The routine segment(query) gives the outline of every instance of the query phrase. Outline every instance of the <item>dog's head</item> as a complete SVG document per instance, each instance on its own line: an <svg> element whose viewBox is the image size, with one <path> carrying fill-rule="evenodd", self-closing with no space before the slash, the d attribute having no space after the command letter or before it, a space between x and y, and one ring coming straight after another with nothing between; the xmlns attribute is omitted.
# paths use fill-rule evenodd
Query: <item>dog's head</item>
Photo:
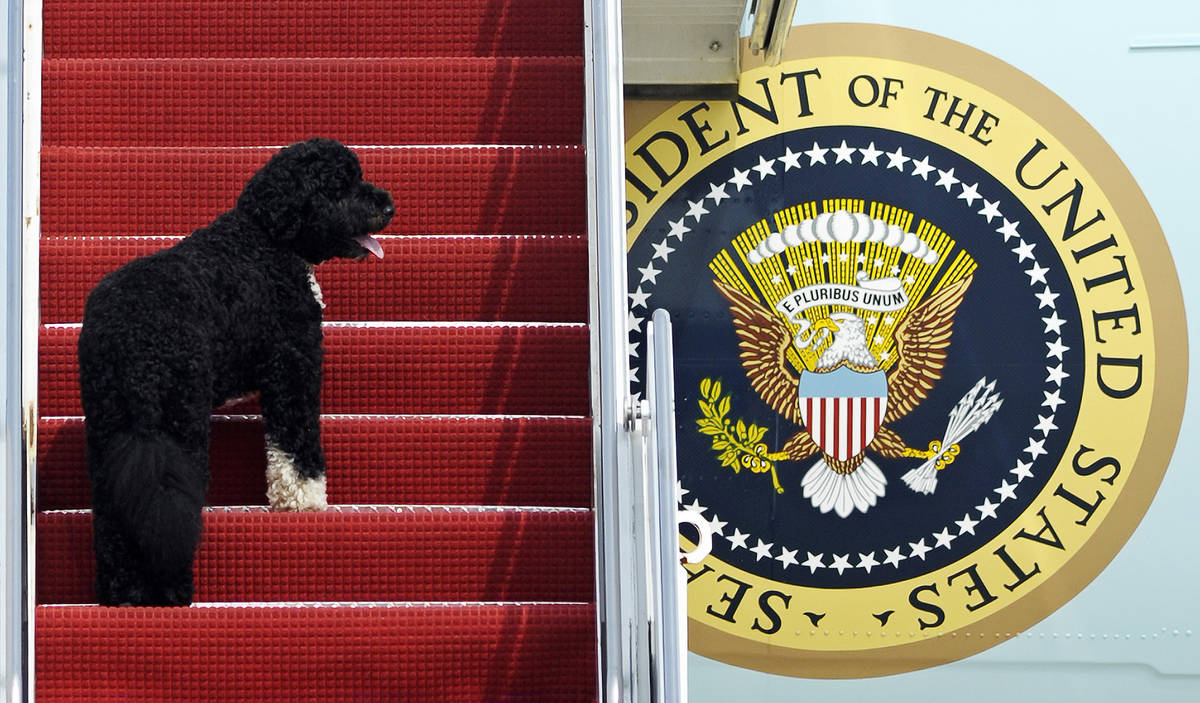
<svg viewBox="0 0 1200 703"><path fill-rule="evenodd" d="M388 192L364 180L357 155L337 141L325 139L313 139L284 148L274 155L247 183L237 202L237 208L254 220L275 244L293 251L309 263L316 264L334 257L360 259L370 254L383 257L382 247L370 234L382 230L394 215L394 203Z"/></svg>

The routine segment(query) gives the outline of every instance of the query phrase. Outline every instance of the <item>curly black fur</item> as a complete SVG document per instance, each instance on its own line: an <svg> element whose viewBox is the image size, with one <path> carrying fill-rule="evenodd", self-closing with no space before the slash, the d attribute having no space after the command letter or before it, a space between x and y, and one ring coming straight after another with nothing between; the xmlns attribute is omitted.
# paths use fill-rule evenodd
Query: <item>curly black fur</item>
<svg viewBox="0 0 1200 703"><path fill-rule="evenodd" d="M315 139L284 148L248 181L234 208L172 247L131 262L106 276L88 296L78 348L82 401L86 419L88 468L93 490L94 544L97 562L96 592L100 604L187 605L193 597L192 563L201 532L201 512L209 477L209 435L211 410L231 398L258 392L270 450L283 457L301 481L323 481L325 466L319 435L323 315L311 281L312 266L334 257L362 259L374 245L368 235L383 228L395 212L389 193L363 180L357 156L336 141Z"/></svg>

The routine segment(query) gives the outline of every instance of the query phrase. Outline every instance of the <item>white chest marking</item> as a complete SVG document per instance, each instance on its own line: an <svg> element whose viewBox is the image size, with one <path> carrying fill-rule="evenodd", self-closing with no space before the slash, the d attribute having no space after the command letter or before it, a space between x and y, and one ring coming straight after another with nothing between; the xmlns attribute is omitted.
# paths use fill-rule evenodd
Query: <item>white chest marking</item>
<svg viewBox="0 0 1200 703"><path fill-rule="evenodd" d="M311 265L308 266L307 275L309 286L314 298L322 310L324 310L326 306L323 300L323 297L321 289L315 277L314 269Z"/></svg>

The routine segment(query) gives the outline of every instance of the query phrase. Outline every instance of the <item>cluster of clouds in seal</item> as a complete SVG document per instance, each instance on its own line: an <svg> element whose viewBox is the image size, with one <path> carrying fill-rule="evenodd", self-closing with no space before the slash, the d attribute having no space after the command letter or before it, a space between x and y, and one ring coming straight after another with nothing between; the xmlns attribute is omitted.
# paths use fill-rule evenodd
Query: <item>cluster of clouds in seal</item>
<svg viewBox="0 0 1200 703"><path fill-rule="evenodd" d="M753 266L792 247L797 247L807 243L881 243L889 247L898 248L904 253L920 260L929 265L934 265L939 259L939 254L917 235L905 231L898 226L860 213L851 213L845 210L839 210L832 213L823 213L797 224L788 225L780 232L772 233L758 244L746 257Z"/></svg>

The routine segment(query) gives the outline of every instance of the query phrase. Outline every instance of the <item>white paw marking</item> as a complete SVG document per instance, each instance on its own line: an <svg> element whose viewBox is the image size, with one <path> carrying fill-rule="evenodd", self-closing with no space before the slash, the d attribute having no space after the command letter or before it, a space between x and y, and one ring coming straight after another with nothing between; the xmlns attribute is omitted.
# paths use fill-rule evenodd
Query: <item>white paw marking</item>
<svg viewBox="0 0 1200 703"><path fill-rule="evenodd" d="M276 511L321 511L327 509L326 483L324 475L314 479L302 479L296 471L294 458L268 440L266 449L267 463L266 475L267 481L267 498L272 509Z"/></svg>

